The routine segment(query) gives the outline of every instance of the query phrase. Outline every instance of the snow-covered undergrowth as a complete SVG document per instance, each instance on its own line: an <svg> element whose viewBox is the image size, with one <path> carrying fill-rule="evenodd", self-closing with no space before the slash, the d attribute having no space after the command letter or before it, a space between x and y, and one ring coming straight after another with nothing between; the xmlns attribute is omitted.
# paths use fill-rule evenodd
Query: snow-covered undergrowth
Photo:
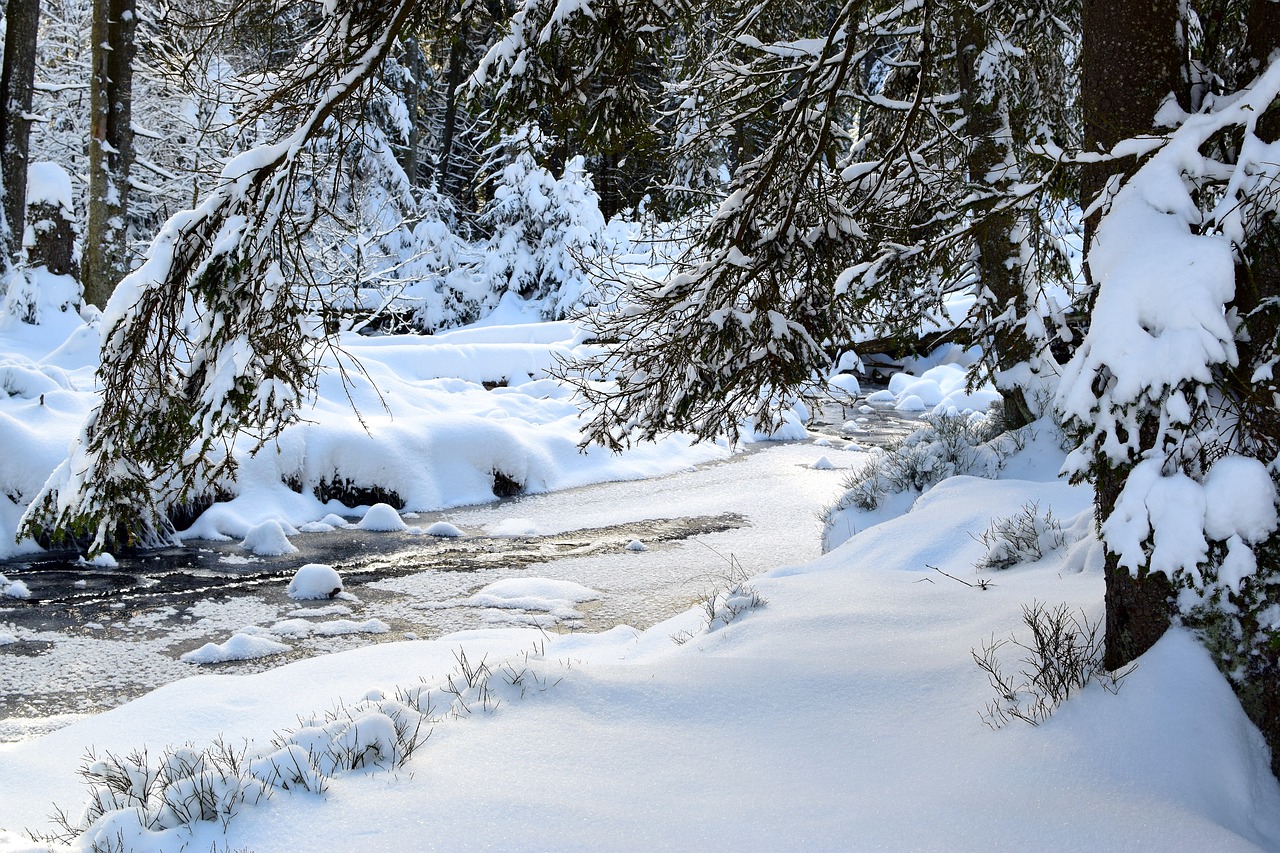
<svg viewBox="0 0 1280 853"><path fill-rule="evenodd" d="M250 677L204 676L171 684L137 701L26 743L0 746L0 837L4 852L50 849L17 836L20 827L38 829L51 799L78 815L85 798L74 771L86 747L120 756L145 747L151 756L173 755L170 744L192 743L193 756L217 753L217 742L242 744L250 759L223 789L233 793L187 827L164 829L170 817L153 784L140 808L87 813L88 827L69 849L85 850L95 836L133 849L412 850L426 838L442 849L797 849L1280 849L1280 784L1271 776L1265 746L1205 650L1189 633L1176 628L1141 659L1115 692L1088 680L1035 726L1009 725L993 731L982 720L993 690L971 655L992 637L1025 635L1024 607L1034 602L1095 621L1102 611L1102 548L1091 534L1051 541L1037 560L1009 565L985 590L974 584L983 530L1032 506L1063 520L1064 530L1088 531L1091 492L1055 479L1063 454L1039 437L1007 459L999 480L960 475L942 480L901 511L809 564L779 567L748 581L766 604L713 626L700 606L647 630L549 636L525 629L486 630L427 642L393 643L300 662ZM560 587L491 589L494 598L577 599L584 591ZM993 658L1006 672L1018 669L1019 649L1002 645ZM408 757L400 741L444 718ZM181 783L175 800L195 815L191 784ZM300 710L303 728L272 738ZM307 710L335 705L350 709L319 717Z"/></svg>
<svg viewBox="0 0 1280 853"><path fill-rule="evenodd" d="M929 488L949 477L965 474L990 478L998 476L1013 454L1038 441L1051 454L1056 453L1056 428L1049 422L1041 422L1014 432L997 434L989 416L972 412L966 415L947 413L927 416L923 427L889 448L875 451L868 464L857 469L846 479L844 494L823 511L823 550L832 550L861 530L901 513Z"/></svg>
<svg viewBox="0 0 1280 853"><path fill-rule="evenodd" d="M141 749L124 754L88 752L80 773L89 788L89 801L78 817L56 816L57 830L46 836L49 850L65 846L96 851L176 849L185 846L197 824L218 823L225 829L243 807L257 805L279 792L323 793L332 778L344 772L394 769L402 766L429 737L433 727L445 721L496 708L505 699L521 696L537 679L526 667L518 672L512 664L504 668L505 685L490 684L492 673L484 660L474 663L459 649L455 671L433 685L421 684L395 691L393 695L374 689L356 704L300 719L298 727L273 737L268 745L257 748L231 746L220 739L205 747L168 747L154 756ZM7 843L0 833L0 850Z"/></svg>

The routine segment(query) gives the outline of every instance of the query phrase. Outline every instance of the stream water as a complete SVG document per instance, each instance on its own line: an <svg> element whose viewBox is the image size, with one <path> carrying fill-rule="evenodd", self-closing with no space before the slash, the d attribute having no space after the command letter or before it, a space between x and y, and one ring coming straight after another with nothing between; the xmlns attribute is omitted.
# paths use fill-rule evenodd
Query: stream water
<svg viewBox="0 0 1280 853"><path fill-rule="evenodd" d="M760 564L743 566L752 574L792 558L817 555L816 510L838 494L842 475L861 455L841 450L888 442L914 429L915 420L882 407L858 412L831 407L814 420L812 442L772 445L688 472L634 483L601 484L547 495L528 495L480 507L406 516L410 524L424 528L438 519L453 522L469 534L457 539L350 529L291 537L300 553L274 559L249 555L237 543L189 542L188 546L122 558L117 568L102 568L54 558L0 562L0 573L28 585L30 600L0 599L0 645L0 742L26 739L129 700L160 685L201 671L256 672L293 660L376 642L435 637L464 629L533 624L550 631L605 630L623 624L642 630L697 603L729 573L735 547L759 557ZM264 658L198 667L180 660L182 654L245 629L267 631L282 620L347 620L379 631L286 636L291 652ZM475 606L467 598L494 580L524 576L572 581L600 592L597 600L574 604L568 612ZM286 583L300 565L324 562L340 570L349 599L295 602L286 596ZM825 454L840 462L833 470L813 470L810 463ZM643 552L627 550L634 539L647 546Z"/></svg>

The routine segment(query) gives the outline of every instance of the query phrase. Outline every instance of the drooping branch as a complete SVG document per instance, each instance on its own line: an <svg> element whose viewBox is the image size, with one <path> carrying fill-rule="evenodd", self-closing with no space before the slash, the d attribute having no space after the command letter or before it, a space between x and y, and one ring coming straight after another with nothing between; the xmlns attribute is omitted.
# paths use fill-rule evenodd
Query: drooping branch
<svg viewBox="0 0 1280 853"><path fill-rule="evenodd" d="M220 183L197 208L172 216L154 240L142 265L122 282L104 313L100 402L87 420L67 462L55 471L22 520L22 533L91 537L91 552L130 540L157 545L172 534L164 508L188 500L235 470L231 444L243 431L255 434L261 446L294 418L313 384L322 335L308 316L305 294L290 279L284 247L293 235L288 215L301 158L335 113L369 82L418 5L418 0L379 3L358 0L335 7L323 28L249 117L270 117L290 129L275 142L249 150L226 164Z"/></svg>

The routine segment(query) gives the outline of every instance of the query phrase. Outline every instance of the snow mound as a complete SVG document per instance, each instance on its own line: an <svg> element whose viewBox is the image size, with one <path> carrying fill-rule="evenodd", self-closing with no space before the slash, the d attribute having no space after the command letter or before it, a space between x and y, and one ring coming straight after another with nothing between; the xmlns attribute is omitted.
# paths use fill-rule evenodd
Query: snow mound
<svg viewBox="0 0 1280 853"><path fill-rule="evenodd" d="M812 463L811 468L817 470L833 470L836 466L824 455L814 462Z"/></svg>
<svg viewBox="0 0 1280 853"><path fill-rule="evenodd" d="M0 598L29 599L31 596L29 589L22 580L11 581L0 573Z"/></svg>
<svg viewBox="0 0 1280 853"><path fill-rule="evenodd" d="M301 533L327 533L335 530L335 526L319 521L314 521L303 524L298 528Z"/></svg>
<svg viewBox="0 0 1280 853"><path fill-rule="evenodd" d="M336 529L340 529L352 526L346 519L341 516L334 513L329 513L322 518L319 522L330 526Z"/></svg>
<svg viewBox="0 0 1280 853"><path fill-rule="evenodd" d="M12 644L18 642L18 638L13 634L5 632L0 632L0 646Z"/></svg>
<svg viewBox="0 0 1280 853"><path fill-rule="evenodd" d="M460 602L465 606L511 610L535 611L549 614L556 619L577 619L582 617L571 605L598 599L602 596L600 592L570 581L541 578L508 578L489 584L469 598Z"/></svg>
<svg viewBox="0 0 1280 853"><path fill-rule="evenodd" d="M206 664L255 659L290 651L290 646L267 638L238 632L222 644L208 643L196 650L182 654L180 660L193 664Z"/></svg>
<svg viewBox="0 0 1280 853"><path fill-rule="evenodd" d="M968 372L962 363L942 363L925 370L918 376L908 372L897 373L890 378L888 390L875 392L866 399L874 403L892 403L896 410L904 412L929 412L936 415L959 415L984 411L1000 398L999 392L989 383L973 390L968 390Z"/></svg>
<svg viewBox="0 0 1280 853"><path fill-rule="evenodd" d="M860 384L855 376L847 373L838 373L831 376L827 381L828 385L835 390L851 397L857 397L861 392Z"/></svg>
<svg viewBox="0 0 1280 853"><path fill-rule="evenodd" d="M283 528L279 522L273 519L261 523L251 528L245 536L241 543L242 547L260 556L280 556L295 553L299 550L289 541Z"/></svg>
<svg viewBox="0 0 1280 853"><path fill-rule="evenodd" d="M927 409L927 405L918 395L905 395L903 398L898 400L895 406L895 410L906 412L921 412Z"/></svg>
<svg viewBox="0 0 1280 853"><path fill-rule="evenodd" d="M448 538L456 538L464 535L462 531L451 523L445 522L435 522L424 530L425 535Z"/></svg>
<svg viewBox="0 0 1280 853"><path fill-rule="evenodd" d="M356 527L361 530L373 532L397 532L406 530L407 526L395 508L384 502L372 505Z"/></svg>
<svg viewBox="0 0 1280 853"><path fill-rule="evenodd" d="M634 552L641 552L649 550L647 545L646 545L638 539L633 539L626 545L626 550Z"/></svg>
<svg viewBox="0 0 1280 853"><path fill-rule="evenodd" d="M298 569L288 586L287 592L290 598L297 600L310 600L332 598L344 589L339 573L329 565L321 564L307 564Z"/></svg>

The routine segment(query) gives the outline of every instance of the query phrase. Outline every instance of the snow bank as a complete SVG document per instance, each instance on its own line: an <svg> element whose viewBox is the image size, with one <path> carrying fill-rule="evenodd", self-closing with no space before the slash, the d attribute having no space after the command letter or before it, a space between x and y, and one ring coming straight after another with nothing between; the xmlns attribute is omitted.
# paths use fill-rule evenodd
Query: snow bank
<svg viewBox="0 0 1280 853"><path fill-rule="evenodd" d="M622 627L599 635L490 630L428 642L392 643L293 664L252 677L205 676L170 685L143 699L34 741L0 749L0 824L11 830L46 815L50 796L76 812L75 772L84 744L118 752L220 736L260 749L299 713L373 698L387 715L397 686L414 691L449 678L464 693L458 655L497 674L487 682L497 705L470 698L469 711L437 722L434 734L395 777L366 769L328 777L326 798L279 793L263 804L246 806L228 823L200 822L183 841L192 849L250 849L326 853L336 848L413 849L429 826L432 843L444 849L528 848L533 825L539 849L992 849L1280 850L1280 786L1270 774L1266 749L1202 646L1176 628L1142 658L1115 696L1096 686L1081 691L1038 727L986 728L978 713L994 695L969 653L987 639L1021 633L1021 606L1031 601L1066 602L1099 616L1104 585L1101 563L1079 558L1097 542L1066 544L1038 563L1006 569L986 591L967 586L930 569L973 580L982 548L971 534L1032 501L1066 519L1091 512L1088 489L1036 480L957 478L939 483L907 512L856 535L847 545L809 564L779 567L749 581L768 603L709 633L698 608L641 633ZM522 579L476 593L509 603L521 598L572 601L591 591ZM369 710L364 704L327 722L307 723L289 743L329 744L346 737ZM388 731L384 722L369 719L368 738ZM26 843L0 834L0 851Z"/></svg>
<svg viewBox="0 0 1280 853"><path fill-rule="evenodd" d="M558 359L583 352L582 331L570 322L514 325L483 324L433 336L344 334L322 367L317 398L277 440L252 456L253 441L238 442L234 450L240 462L237 482L225 485L234 497L213 504L182 537L243 540L266 519L277 519L287 536L306 525L347 526L346 518L385 498L365 499L375 488L409 513L492 502L497 483L532 494L604 481L637 479L687 468L731 453L723 443L691 444L687 436L672 436L618 455L594 447L581 454L579 409L572 391L549 376ZM98 328L68 309L60 289L50 286L41 310L47 315L39 327L0 317L0 446L22 450L0 456L0 558L40 550L34 542L13 543L13 534L26 506L61 462L94 402L94 371L97 365ZM274 529L257 533L267 538L260 553L289 553ZM802 425L789 422L787 437L803 437Z"/></svg>

